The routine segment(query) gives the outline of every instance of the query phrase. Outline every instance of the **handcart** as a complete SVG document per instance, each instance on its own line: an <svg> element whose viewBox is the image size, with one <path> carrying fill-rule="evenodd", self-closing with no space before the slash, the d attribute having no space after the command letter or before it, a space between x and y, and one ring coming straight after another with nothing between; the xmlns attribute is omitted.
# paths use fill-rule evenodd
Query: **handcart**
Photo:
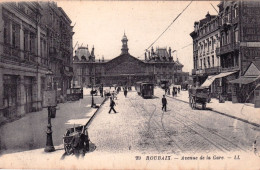
<svg viewBox="0 0 260 170"><path fill-rule="evenodd" d="M75 153L75 151L79 151L80 150L84 152L89 151L89 138L87 130L88 129L84 126L79 126L75 127L67 129L67 130L63 137L63 141L65 152L68 155Z"/></svg>

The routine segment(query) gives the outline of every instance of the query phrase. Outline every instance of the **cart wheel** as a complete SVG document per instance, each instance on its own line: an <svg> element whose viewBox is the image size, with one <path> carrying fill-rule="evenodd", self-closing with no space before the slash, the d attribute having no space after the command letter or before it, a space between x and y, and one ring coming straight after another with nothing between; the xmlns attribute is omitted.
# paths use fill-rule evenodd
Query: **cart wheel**
<svg viewBox="0 0 260 170"><path fill-rule="evenodd" d="M73 152L72 153L73 150L70 144L65 144L64 139L63 140L64 148L65 152L67 155L71 155Z"/></svg>
<svg viewBox="0 0 260 170"><path fill-rule="evenodd" d="M202 105L202 109L205 110L206 108L206 103L203 103Z"/></svg>

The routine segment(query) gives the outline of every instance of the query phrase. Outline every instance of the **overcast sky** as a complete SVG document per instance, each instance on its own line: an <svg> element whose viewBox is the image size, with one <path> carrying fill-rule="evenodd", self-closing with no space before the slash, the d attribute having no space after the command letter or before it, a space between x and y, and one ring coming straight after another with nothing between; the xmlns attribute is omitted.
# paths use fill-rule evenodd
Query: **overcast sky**
<svg viewBox="0 0 260 170"><path fill-rule="evenodd" d="M102 58L103 55L105 59L111 59L120 55L122 45L121 40L125 30L128 40L129 53L133 56L143 59L145 50L167 27L175 18L191 1L59 1L58 6L62 7L72 21L72 25L75 25L74 30L73 43L75 47L76 41L80 45L91 47L95 46L95 51L96 59ZM182 49L183 47L192 43L192 39L189 34L193 31L193 26L194 22L204 18L208 11L211 15L216 15L217 13L210 3L218 10L217 4L219 4L219 1L194 1L185 11L153 46L155 47L171 47L173 51L177 49L177 53L173 54L176 60L176 54L179 60L184 66L183 70L190 72L193 66L192 55L192 45Z"/></svg>

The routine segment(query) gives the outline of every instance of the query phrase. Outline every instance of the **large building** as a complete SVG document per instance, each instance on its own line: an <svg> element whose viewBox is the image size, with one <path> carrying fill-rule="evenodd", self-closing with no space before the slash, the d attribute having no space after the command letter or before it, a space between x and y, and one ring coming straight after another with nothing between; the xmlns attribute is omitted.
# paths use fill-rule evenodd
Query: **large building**
<svg viewBox="0 0 260 170"><path fill-rule="evenodd" d="M114 84L125 85L132 85L138 81L147 81L156 83L160 83L161 80L166 80L172 83L179 84L183 81L188 80L188 73L181 72L183 65L178 61L173 61L171 54L171 49L167 50L166 48L157 48L155 52L152 47L151 52L145 53L145 60L140 60L130 55L128 45L128 39L124 33L122 40L121 54L117 57L113 59L108 61L103 58L100 60L95 60L94 47L93 47L90 53L88 47L79 47L76 51L74 58L73 64L74 70L74 86L78 86L85 87L92 84L101 84L110 85Z"/></svg>
<svg viewBox="0 0 260 170"><path fill-rule="evenodd" d="M249 65L252 61L256 61L260 59L260 39L259 28L260 24L259 20L260 14L260 2L256 1L223 1L218 5L219 9L219 14L215 17L218 22L218 29L215 30L216 34L218 32L219 36L217 44L220 44L215 48L215 53L220 63L219 68L214 69L216 73L212 74L207 74L207 68L199 68L194 66L194 70L192 72L194 77L194 81L196 81L200 84L210 86L214 85L218 88L216 92L228 97L231 101L232 93L232 84L228 82L242 76ZM199 27L199 31L194 30L191 34L194 42L201 40L201 37L196 35L203 31L204 27ZM196 62L196 49L199 46L194 44L194 53L193 58ZM202 76L200 75L203 74L205 80L199 81L198 76ZM200 74L198 70L202 70ZM232 96L235 96L234 92Z"/></svg>
<svg viewBox="0 0 260 170"><path fill-rule="evenodd" d="M53 58L59 57L52 55L51 48L52 37L50 34L50 30L48 25L45 21L51 22L49 16L46 15L45 11L49 10L49 5L56 5L52 2L44 2L40 3L36 2L8 2L0 4L0 66L0 122L6 119L15 117L16 116L20 116L26 113L42 109L43 90L46 90L46 73L48 73L50 69L55 70L52 67ZM69 66L69 71L72 71L71 63L72 59L72 51L71 54L66 54L64 59L60 60L63 66ZM62 9L59 9L59 15L57 18L56 25L61 25L61 21L68 19ZM70 36L65 38L67 40L72 40L71 28L68 32ZM68 49L72 50L72 45L67 45ZM67 26L70 24L70 20L65 21ZM58 48L59 52L61 53L65 50ZM70 58L70 62L64 62ZM62 68L59 72L63 72ZM53 72L56 77L56 72Z"/></svg>

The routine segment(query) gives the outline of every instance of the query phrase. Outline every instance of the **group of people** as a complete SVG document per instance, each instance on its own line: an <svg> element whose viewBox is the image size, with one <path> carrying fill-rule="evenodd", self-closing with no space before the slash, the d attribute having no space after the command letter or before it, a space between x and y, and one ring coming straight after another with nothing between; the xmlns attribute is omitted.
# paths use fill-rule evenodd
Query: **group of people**
<svg viewBox="0 0 260 170"><path fill-rule="evenodd" d="M177 96L177 93L180 93L180 87L176 87L174 86L172 90L172 96ZM166 88L165 89L165 95L168 95L166 94L170 95L170 87Z"/></svg>

